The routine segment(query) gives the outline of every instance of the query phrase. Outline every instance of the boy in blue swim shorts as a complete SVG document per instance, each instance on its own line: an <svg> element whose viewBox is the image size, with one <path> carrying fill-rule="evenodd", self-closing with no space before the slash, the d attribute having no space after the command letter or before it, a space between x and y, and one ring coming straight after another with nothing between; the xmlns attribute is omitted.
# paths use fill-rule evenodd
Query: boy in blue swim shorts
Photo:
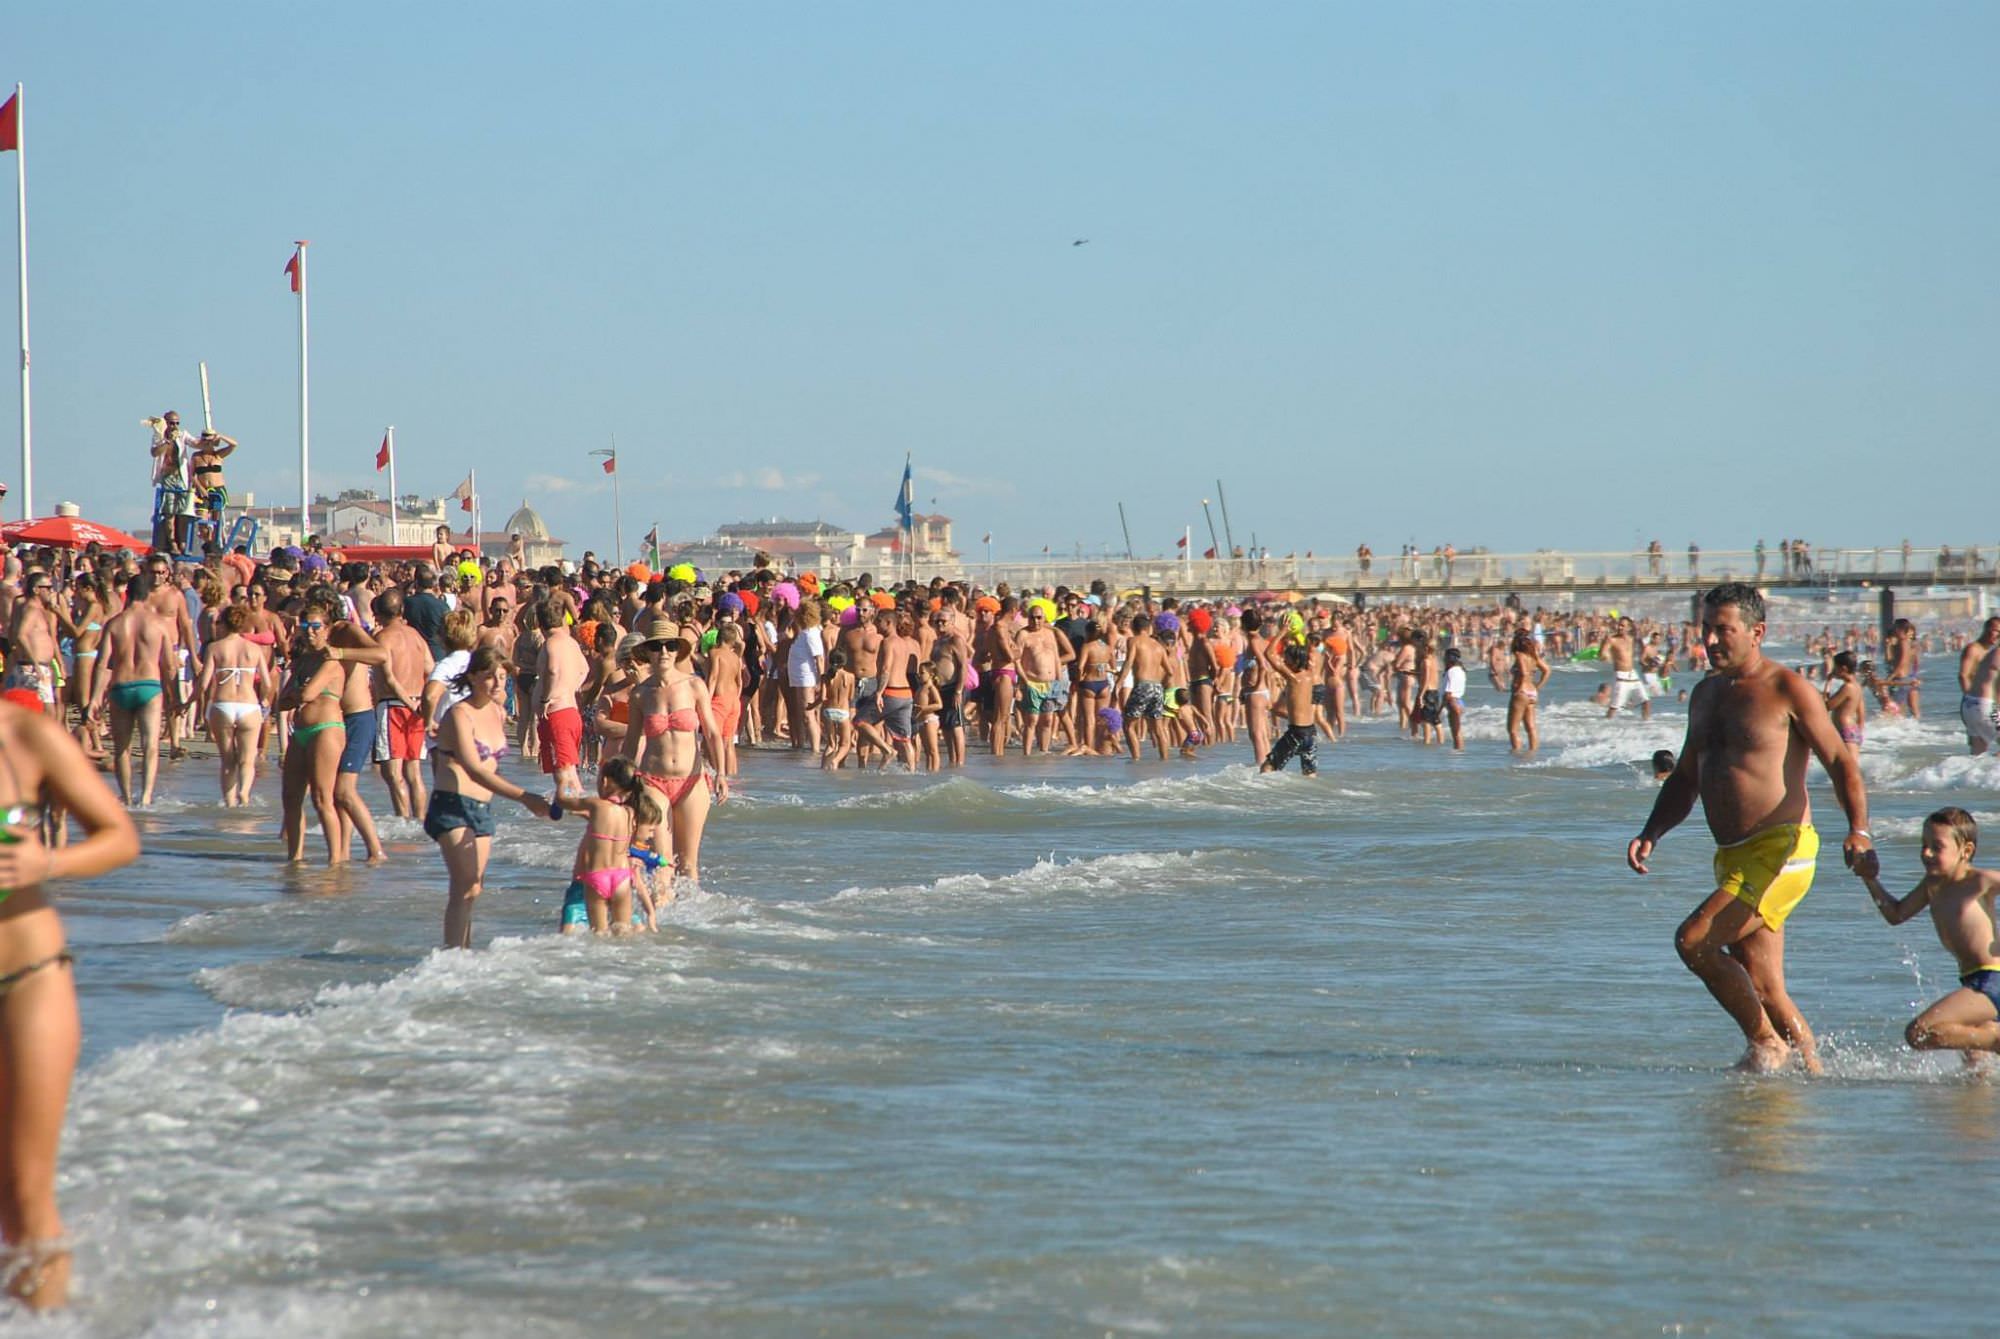
<svg viewBox="0 0 2000 1339"><path fill-rule="evenodd" d="M2000 890L2000 872L1978 869L1972 863L1977 848L1977 824L1963 808L1948 807L1931 814L1924 825L1920 855L1925 873L1915 888L1899 899L1890 895L1871 871L1860 873L1877 908L1890 925L1902 924L1928 906L1941 944L1958 962L1960 985L1920 1013L1906 1028L1905 1039L1913 1049L1960 1049L1970 1064L1977 1052L2000 1052L2000 936L1996 936L1994 902Z"/></svg>

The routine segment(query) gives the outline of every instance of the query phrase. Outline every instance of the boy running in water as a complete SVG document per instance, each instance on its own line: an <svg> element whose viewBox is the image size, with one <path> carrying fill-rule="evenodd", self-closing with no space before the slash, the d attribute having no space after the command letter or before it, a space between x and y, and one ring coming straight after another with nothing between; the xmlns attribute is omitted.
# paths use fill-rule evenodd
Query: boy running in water
<svg viewBox="0 0 2000 1339"><path fill-rule="evenodd" d="M1967 1053L2000 1051L2000 942L1995 942L1994 897L2000 890L2000 873L1972 866L1977 844L1977 826L1971 815L1961 808L1947 807L1931 814L1925 823L1920 855L1926 875L1901 899L1890 895L1871 869L1858 869L1878 910L1890 925L1903 924L1928 906L1941 944L1958 961L1960 986L1920 1013L1906 1028L1905 1040L1914 1049L1956 1049Z"/></svg>
<svg viewBox="0 0 2000 1339"><path fill-rule="evenodd" d="M1312 699L1314 680L1311 648L1303 643L1286 641L1280 663L1267 663L1284 685L1288 727L1259 767L1260 773L1281 771L1294 755L1298 757L1302 775L1310 777L1317 775L1315 709Z"/></svg>

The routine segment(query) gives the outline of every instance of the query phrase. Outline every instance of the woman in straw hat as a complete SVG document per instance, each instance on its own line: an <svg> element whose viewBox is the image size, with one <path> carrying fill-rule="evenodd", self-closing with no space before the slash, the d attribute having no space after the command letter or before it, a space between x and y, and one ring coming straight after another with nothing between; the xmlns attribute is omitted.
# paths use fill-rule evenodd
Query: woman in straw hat
<svg viewBox="0 0 2000 1339"><path fill-rule="evenodd" d="M642 779L660 793L669 809L669 828L679 874L698 884L700 843L713 792L716 803L727 799L728 783L722 772L720 738L708 693L692 674L694 643L688 630L670 618L656 615L643 628L636 660L647 672L632 692L628 726L622 755L635 761Z"/></svg>

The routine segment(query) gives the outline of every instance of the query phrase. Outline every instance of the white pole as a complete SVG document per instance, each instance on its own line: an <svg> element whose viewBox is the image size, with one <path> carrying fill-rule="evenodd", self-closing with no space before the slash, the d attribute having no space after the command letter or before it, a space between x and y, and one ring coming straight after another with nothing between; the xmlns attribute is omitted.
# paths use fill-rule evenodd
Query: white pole
<svg viewBox="0 0 2000 1339"><path fill-rule="evenodd" d="M19 259L18 305L20 330L21 498L24 520L34 518L32 452L28 271L28 233L25 194L25 111L24 85L16 83L15 110Z"/></svg>
<svg viewBox="0 0 2000 1339"><path fill-rule="evenodd" d="M296 258L298 262L300 375L299 383L301 476L300 512L302 529L300 543L311 531L309 469L309 364L307 282L305 249L308 244L307 240L297 240Z"/></svg>
<svg viewBox="0 0 2000 1339"><path fill-rule="evenodd" d="M614 559L617 566L622 567L622 514L620 498L620 484L615 437L615 432L611 437L610 457L614 487Z"/></svg>
<svg viewBox="0 0 2000 1339"><path fill-rule="evenodd" d="M212 405L208 372L205 361L200 361L198 365L201 399L204 417L204 433L213 433L213 424Z"/></svg>
<svg viewBox="0 0 2000 1339"><path fill-rule="evenodd" d="M398 536L397 497L394 426L390 424L386 431L389 457L388 462L390 497L390 513L391 527L389 535L389 543L393 546L399 543Z"/></svg>
<svg viewBox="0 0 2000 1339"><path fill-rule="evenodd" d="M476 467L469 472L469 481L471 485L473 509L472 516L472 546L477 557L481 548L480 537L482 528L481 513L482 504L476 481Z"/></svg>
<svg viewBox="0 0 2000 1339"><path fill-rule="evenodd" d="M1184 568L1191 575L1192 561L1191 534L1191 526L1184 526L1184 541L1182 545Z"/></svg>

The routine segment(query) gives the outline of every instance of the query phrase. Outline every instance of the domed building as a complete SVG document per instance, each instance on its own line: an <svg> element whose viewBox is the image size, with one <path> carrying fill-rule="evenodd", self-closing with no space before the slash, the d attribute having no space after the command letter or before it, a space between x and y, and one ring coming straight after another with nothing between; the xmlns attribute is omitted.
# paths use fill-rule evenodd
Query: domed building
<svg viewBox="0 0 2000 1339"><path fill-rule="evenodd" d="M545 521L524 499L519 507L508 519L503 530L497 532L489 531L481 536L482 553L496 557L508 556L516 534L521 538L527 565L535 567L561 562L565 546L564 542L552 536Z"/></svg>

